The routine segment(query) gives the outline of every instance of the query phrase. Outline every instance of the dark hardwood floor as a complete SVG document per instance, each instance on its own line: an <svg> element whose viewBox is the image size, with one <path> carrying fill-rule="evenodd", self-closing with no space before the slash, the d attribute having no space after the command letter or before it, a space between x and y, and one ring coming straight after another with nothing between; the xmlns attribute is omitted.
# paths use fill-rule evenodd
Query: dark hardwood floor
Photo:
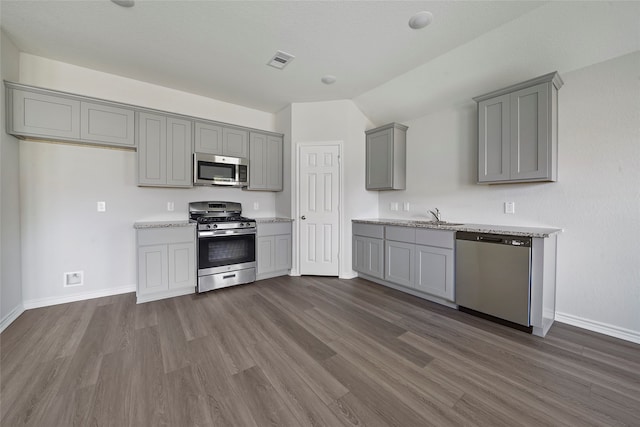
<svg viewBox="0 0 640 427"><path fill-rule="evenodd" d="M359 279L348 280L314 277L283 277L217 291L136 305L134 293L26 311L0 335L0 425L5 426L352 426L421 426L472 425L493 426L542 425L591 426L640 425L640 346L557 323L544 340Z"/></svg>

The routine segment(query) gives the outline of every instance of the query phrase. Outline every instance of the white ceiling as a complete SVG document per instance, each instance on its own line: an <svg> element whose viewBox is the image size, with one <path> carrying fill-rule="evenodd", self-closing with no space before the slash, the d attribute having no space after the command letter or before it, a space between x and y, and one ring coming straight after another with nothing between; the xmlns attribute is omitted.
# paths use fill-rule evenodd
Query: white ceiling
<svg viewBox="0 0 640 427"><path fill-rule="evenodd" d="M638 2L630 2L626 9L610 3L497 1L137 1L133 8L121 8L107 0L63 1L25 1L1 0L1 27L23 52L165 86L268 112L277 112L290 103L352 98L374 122L409 119L420 115L435 105L458 102L518 80L558 69L570 58L569 65L573 69L638 48L638 40L620 44L629 38L629 25L638 24ZM434 23L423 30L411 30L406 23L411 15L422 10L432 11ZM278 49L297 56L286 69L278 70L265 65ZM590 42L600 43L603 30L606 44L594 54L574 54L582 49L575 44L584 33ZM588 20L603 14L610 17L604 30ZM320 77L331 73L339 79L332 85L321 84Z"/></svg>

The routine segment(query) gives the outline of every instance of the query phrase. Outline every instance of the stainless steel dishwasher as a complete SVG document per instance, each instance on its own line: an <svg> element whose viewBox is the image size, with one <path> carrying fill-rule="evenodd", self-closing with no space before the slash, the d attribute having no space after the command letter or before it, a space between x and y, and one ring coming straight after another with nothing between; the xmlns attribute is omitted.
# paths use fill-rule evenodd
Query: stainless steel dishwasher
<svg viewBox="0 0 640 427"><path fill-rule="evenodd" d="M474 314L489 315L492 320L505 321L508 325L531 332L530 320L531 270L531 237L517 237L505 235L464 232L456 232L455 273L455 301L461 311L469 311Z"/></svg>

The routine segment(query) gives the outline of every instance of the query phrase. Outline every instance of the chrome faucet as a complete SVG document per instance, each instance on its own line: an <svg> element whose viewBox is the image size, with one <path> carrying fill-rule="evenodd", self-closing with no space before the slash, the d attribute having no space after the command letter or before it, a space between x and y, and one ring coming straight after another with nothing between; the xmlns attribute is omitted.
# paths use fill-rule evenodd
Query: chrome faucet
<svg viewBox="0 0 640 427"><path fill-rule="evenodd" d="M440 212L438 208L435 208L435 212L434 210L429 210L429 213L435 218L436 222L441 222L441 216Z"/></svg>

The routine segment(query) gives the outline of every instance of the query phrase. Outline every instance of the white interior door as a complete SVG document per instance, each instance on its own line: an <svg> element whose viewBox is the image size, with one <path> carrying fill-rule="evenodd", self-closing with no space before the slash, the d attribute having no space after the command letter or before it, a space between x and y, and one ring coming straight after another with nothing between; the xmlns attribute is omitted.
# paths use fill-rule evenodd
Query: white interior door
<svg viewBox="0 0 640 427"><path fill-rule="evenodd" d="M320 145L300 145L298 162L299 168L298 182L299 186L298 198L299 214L299 269L301 275L315 275L338 276L339 270L339 224L340 174L339 158L340 148L338 144L324 144Z"/></svg>

